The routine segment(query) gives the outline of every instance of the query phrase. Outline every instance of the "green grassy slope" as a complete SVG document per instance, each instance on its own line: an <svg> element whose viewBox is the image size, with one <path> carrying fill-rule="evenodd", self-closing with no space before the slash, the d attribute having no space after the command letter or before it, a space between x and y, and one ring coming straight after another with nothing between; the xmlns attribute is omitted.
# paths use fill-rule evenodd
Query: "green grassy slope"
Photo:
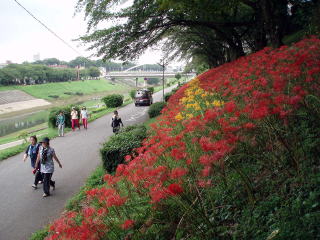
<svg viewBox="0 0 320 240"><path fill-rule="evenodd" d="M78 93L86 95L87 94L91 94L97 92L102 92L107 91L114 92L125 91L129 87L118 84L113 84L103 79L98 80L94 80L76 81L70 82L50 83L37 85L21 86L6 86L0 87L0 91L11 90L21 90L37 98L40 98L50 100L55 99L48 96L57 96L61 99L68 98L73 95L67 94L70 93L74 94Z"/></svg>

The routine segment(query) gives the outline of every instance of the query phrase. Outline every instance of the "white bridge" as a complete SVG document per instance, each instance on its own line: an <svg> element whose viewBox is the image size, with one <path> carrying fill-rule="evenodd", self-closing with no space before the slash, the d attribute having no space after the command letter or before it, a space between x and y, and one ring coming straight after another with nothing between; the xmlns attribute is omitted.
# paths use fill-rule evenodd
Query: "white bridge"
<svg viewBox="0 0 320 240"><path fill-rule="evenodd" d="M145 71L124 71L120 72L109 72L106 74L106 78L108 79L117 78L127 78L125 79L132 78L140 78L138 77L149 78L154 77L158 78L162 78L164 74L164 76L166 78L170 78L175 77L176 74L180 74L181 76L192 77L196 75L195 73L187 73L187 74L179 72L164 72L164 73L160 71L147 72Z"/></svg>

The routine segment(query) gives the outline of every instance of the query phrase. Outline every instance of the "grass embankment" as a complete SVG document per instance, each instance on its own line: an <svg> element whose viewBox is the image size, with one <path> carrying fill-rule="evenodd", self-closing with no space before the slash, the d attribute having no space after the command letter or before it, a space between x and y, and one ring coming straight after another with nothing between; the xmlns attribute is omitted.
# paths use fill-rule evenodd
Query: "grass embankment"
<svg viewBox="0 0 320 240"><path fill-rule="evenodd" d="M72 97L76 95L80 96L83 95L87 95L100 92L107 92L105 91L114 92L120 92L124 90L128 90L129 88L123 85L111 83L111 82L104 79L94 80L75 81L69 82L49 83L36 85L20 86L4 86L0 87L0 91L9 90L21 90L37 98L45 99L50 101L60 99L64 99Z"/></svg>
<svg viewBox="0 0 320 240"><path fill-rule="evenodd" d="M320 178L319 149L320 139L319 84L320 40L312 39L300 42L288 48L284 47L276 50L267 49L206 72L183 87L171 97L167 107L158 121L152 124L153 133L137 151L138 155L125 157L127 164L119 165L114 175L107 174L103 176L104 182L84 193L83 199L50 226L48 240L53 239L206 239L318 239L320 235Z"/></svg>

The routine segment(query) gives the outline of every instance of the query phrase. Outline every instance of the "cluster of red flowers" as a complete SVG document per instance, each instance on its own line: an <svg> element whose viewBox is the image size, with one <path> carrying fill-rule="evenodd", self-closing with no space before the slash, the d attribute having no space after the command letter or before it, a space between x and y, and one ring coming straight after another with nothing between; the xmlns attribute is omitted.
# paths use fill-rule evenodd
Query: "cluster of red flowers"
<svg viewBox="0 0 320 240"><path fill-rule="evenodd" d="M109 224L104 221L112 208L124 209L131 196L140 196L148 200L149 204L156 210L159 204L169 198L175 198L185 194L192 195L195 187L206 188L213 186L211 181L215 166L223 168L226 157L232 154L239 142L246 141L246 133L254 130L266 118L273 116L286 123L287 117L291 114L302 104L307 94L320 94L320 86L317 80L320 76L320 39L313 38L302 41L290 47L285 46L275 50L268 48L256 53L210 70L198 77L199 85L205 92L217 94L221 100L221 107L209 107L199 114L184 120L174 119L177 114L185 111L185 107L181 102L189 85L184 85L170 99L169 103L156 123L152 124L154 134L143 142L143 147L136 149L137 157L126 156L126 164L118 166L115 176L107 175L103 178L109 186L98 189L93 189L87 192L87 205L95 201L95 208L84 208L80 214L83 220L77 224L74 219L76 214L71 212L52 224L50 239L86 239L99 239L101 231L107 232L115 223ZM119 214L118 227L123 230L135 227L135 219L130 217ZM122 190L120 186L126 186L126 191Z"/></svg>

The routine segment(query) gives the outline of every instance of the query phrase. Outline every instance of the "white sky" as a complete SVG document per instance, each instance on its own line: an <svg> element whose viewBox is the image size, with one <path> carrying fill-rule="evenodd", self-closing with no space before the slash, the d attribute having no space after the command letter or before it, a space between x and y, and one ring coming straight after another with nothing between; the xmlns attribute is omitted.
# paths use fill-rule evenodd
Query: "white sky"
<svg viewBox="0 0 320 240"><path fill-rule="evenodd" d="M79 55L69 48L41 25L26 12L13 0L0 0L0 64L8 60L16 63L20 63L24 61L33 61L33 56L39 53L41 59L50 58L54 57L63 60L70 61ZM57 34L72 46L78 50L84 56L88 56L93 53L86 52L86 46L79 46L80 42L71 41L86 33L86 23L82 14L78 14L74 17L74 8L76 4L77 0L18 0L23 6L31 12ZM148 50L138 61L138 63L157 63L161 57L161 52L156 52Z"/></svg>

